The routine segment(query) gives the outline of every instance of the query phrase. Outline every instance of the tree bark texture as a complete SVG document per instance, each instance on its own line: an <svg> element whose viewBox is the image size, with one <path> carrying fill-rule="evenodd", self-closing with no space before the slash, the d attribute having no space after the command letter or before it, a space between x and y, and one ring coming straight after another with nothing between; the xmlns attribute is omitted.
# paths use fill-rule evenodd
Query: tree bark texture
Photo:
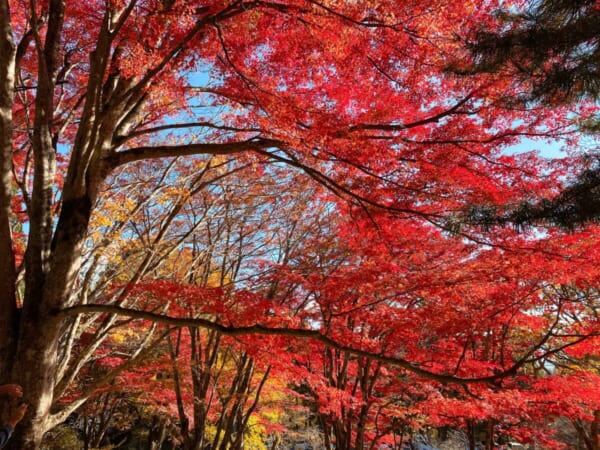
<svg viewBox="0 0 600 450"><path fill-rule="evenodd" d="M0 382L6 381L14 356L16 341L16 314L15 291L16 273L11 224L12 196L12 117L16 47L13 41L8 0L0 0L0 378Z"/></svg>

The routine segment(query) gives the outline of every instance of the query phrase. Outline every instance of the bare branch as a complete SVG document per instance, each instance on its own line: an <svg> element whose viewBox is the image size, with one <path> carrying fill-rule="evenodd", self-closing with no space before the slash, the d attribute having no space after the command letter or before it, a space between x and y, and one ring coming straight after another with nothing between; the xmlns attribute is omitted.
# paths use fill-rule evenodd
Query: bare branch
<svg viewBox="0 0 600 450"><path fill-rule="evenodd" d="M203 128L208 128L217 130L244 133L258 133L264 130L257 128L241 128L215 124L210 122L193 122L191 123L176 123L141 129L130 133L125 139L130 139L144 135L156 133L163 131L168 131L178 129Z"/></svg>
<svg viewBox="0 0 600 450"><path fill-rule="evenodd" d="M107 158L110 167L115 168L124 164L145 159L195 155L201 154L220 155L227 155L239 153L250 150L263 150L269 148L282 146L282 142L276 140L260 138L254 138L248 140L226 143L199 143L183 145L172 145L156 146L138 147L115 153Z"/></svg>
<svg viewBox="0 0 600 450"><path fill-rule="evenodd" d="M467 384L474 383L490 383L497 382L506 377L515 375L520 368L527 362L525 357L507 369L486 377L465 378L439 373L432 372L402 358L382 354L356 348L350 345L340 343L317 330L288 328L275 328L257 324L255 325L238 327L224 325L200 318L179 318L166 315L109 305L95 304L74 306L61 310L58 314L65 316L103 312L110 314L116 314L176 327L202 328L216 331L226 336L260 335L271 335L286 336L304 339L310 339L320 342L328 347L357 356L364 357L404 369L422 377L445 383Z"/></svg>
<svg viewBox="0 0 600 450"><path fill-rule="evenodd" d="M473 115L477 113L477 110L462 110L461 107L463 106L475 95L476 91L472 91L454 105L451 107L437 114L415 121L402 124L377 124L367 123L351 126L348 130L350 133L358 131L370 130L389 131L400 131L418 127L421 126L432 123L436 123L446 117L459 114L464 115Z"/></svg>

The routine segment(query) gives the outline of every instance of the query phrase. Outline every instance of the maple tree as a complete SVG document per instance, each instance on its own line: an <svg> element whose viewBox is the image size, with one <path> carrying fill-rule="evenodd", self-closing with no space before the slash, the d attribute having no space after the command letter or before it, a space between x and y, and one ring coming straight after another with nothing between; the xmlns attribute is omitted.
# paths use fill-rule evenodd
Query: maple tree
<svg viewBox="0 0 600 450"><path fill-rule="evenodd" d="M469 57L455 36L482 24L496 24L488 2L390 1L377 2L113 0L70 3L60 0L1 0L0 5L0 171L0 373L3 379L22 382L30 408L11 445L25 450L38 448L44 433L78 404L57 413L52 409L75 384L88 359L127 317L162 323L147 332L147 345L128 350L130 358L118 358L117 370L125 371L147 350L162 343L166 327L203 327L226 335L264 333L307 339L442 383L497 382L598 332L594 320L574 324L564 318L585 301L551 294L547 285L586 285L597 279L598 255L593 226L570 235L552 228L543 235L456 225L459 213L473 204L508 205L531 195L557 194L570 163L549 163L531 154L509 156L502 151L523 137L559 137L572 131L572 118L591 114L593 106L583 104L515 109L501 101L517 89L513 79L483 73L464 79L444 70L457 59ZM199 291L170 289L164 283L144 284L171 263L176 253L201 265L203 254L189 254L182 242L199 230L212 203L190 205L206 191L226 192L228 178L241 167L252 168L255 181L272 173L288 181L289 198L306 188L294 175L324 187L312 196L345 220L331 232L349 256L331 267L307 246L304 259L281 261L281 278L270 280L271 291L236 290L225 304L204 299L208 318L187 316L138 302L138 287L150 286L164 303L174 291L197 298ZM279 227L264 205L265 216L255 236L263 241ZM72 345L82 326L100 323L85 346ZM128 253L110 253L113 239L131 244ZM222 284L232 273L203 266L206 277L216 272ZM111 195L103 191L116 179L123 183ZM170 170L170 164L188 164L186 171ZM80 402L103 381L94 380ZM245 221L242 214L230 216L230 223ZM148 205L145 216L137 205Z"/></svg>
<svg viewBox="0 0 600 450"><path fill-rule="evenodd" d="M168 310L170 315L188 317L236 316L244 297L251 301L250 292L234 295L233 289L249 289L267 294L274 289L263 261L265 257L284 263L300 253L300 245L306 235L317 236L327 219L317 201L311 201L314 189L274 166L257 182L246 184L247 177L255 178L255 169L231 160L217 161L213 158L191 166L202 168L200 176L183 163L168 164L162 178L168 173L172 180L167 189L137 170L121 172L104 191L90 226L89 249L84 252L84 282L80 288L87 301L111 303L115 297L124 306L123 288L145 276L146 280L128 292L126 304L131 308ZM266 361L263 353L259 362L242 347L214 330L204 333L192 328L165 342L165 334L128 321L91 314L70 322L69 346L64 346L60 382L54 392L70 391L53 407L53 417L62 420L83 404L84 446L103 438L102 428L114 422L109 418L96 424L95 419L113 411L121 395L146 406L154 432L149 435L157 446L168 431L186 448L195 448L204 444L238 446L243 442L248 446L247 434L261 426L255 422L258 398L244 416L244 391L253 389L246 372L254 373ZM118 390L109 403L107 394L98 401L98 396L106 391L107 381L119 379L111 391ZM187 187L196 183L207 185L199 194L190 197ZM228 389L239 391L228 397L219 396ZM139 425L141 418L131 418L131 426ZM260 347L265 339L259 339L250 348ZM248 361L238 368L236 360ZM243 316L252 321L248 310ZM249 430L242 434L232 430ZM273 373L270 366L264 371Z"/></svg>

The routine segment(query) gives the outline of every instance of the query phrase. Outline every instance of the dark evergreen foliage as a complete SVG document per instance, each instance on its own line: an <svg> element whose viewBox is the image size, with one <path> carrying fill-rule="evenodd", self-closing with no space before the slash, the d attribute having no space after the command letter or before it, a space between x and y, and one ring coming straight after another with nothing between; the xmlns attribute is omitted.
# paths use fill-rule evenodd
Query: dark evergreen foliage
<svg viewBox="0 0 600 450"><path fill-rule="evenodd" d="M498 15L504 24L503 30L495 31L479 29L467 45L473 56L473 63L469 68L460 70L464 75L479 72L502 72L523 82L524 88L522 95L507 101L521 103L539 102L554 104L577 101L583 98L598 100L600 96L600 10L596 0L539 0L532 2L527 10L520 12L499 11ZM525 201L515 206L492 207L479 205L471 207L463 218L463 223L489 228L493 226L513 226L521 228L537 225L548 225L571 229L589 222L600 222L600 165L597 160L592 167L580 174L578 178L555 198ZM580 124L583 131L591 133L600 133L600 123L597 118L590 118Z"/></svg>
<svg viewBox="0 0 600 450"><path fill-rule="evenodd" d="M521 101L540 100L549 103L566 102L583 97L600 98L600 10L597 6L595 0L541 0L532 3L529 9L522 13L498 12L506 25L504 31L494 32L487 30L479 30L468 45L474 56L474 65L468 71L481 72L495 72L503 69L531 84Z"/></svg>
<svg viewBox="0 0 600 450"><path fill-rule="evenodd" d="M600 221L600 163L596 162L594 167L582 172L574 183L565 189L556 197L552 199L544 199L536 202L530 201L525 201L513 208L507 208L503 211L496 207L490 206L473 206L467 212L464 222L473 225L481 226L487 229L497 225L511 225L521 229L536 225L549 225L569 229L573 229L586 223Z"/></svg>

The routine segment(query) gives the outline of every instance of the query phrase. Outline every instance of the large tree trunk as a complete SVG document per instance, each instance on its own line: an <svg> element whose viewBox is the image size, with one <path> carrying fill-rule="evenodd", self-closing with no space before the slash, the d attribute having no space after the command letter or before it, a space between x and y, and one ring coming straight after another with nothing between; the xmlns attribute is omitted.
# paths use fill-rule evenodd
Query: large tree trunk
<svg viewBox="0 0 600 450"><path fill-rule="evenodd" d="M63 325L59 310L69 304L70 294L77 277L80 260L81 249L91 212L91 201L87 199L72 201L64 205L52 245L52 256L42 291L37 299L27 298L28 302L22 317L17 363L14 372L15 379L21 380L25 393L25 399L29 403L28 418L20 430L16 433L12 448L16 449L31 450L38 448L44 433L50 428L50 409L54 400L53 394L56 383L57 349Z"/></svg>
<svg viewBox="0 0 600 450"><path fill-rule="evenodd" d="M49 412L52 405L56 356L56 349L60 327L60 322L57 318L39 317L34 321L23 324L17 362L14 372L15 376L19 378L24 389L25 399L29 406L26 418L17 428L9 447L11 449L33 450L38 448L44 434L49 429Z"/></svg>
<svg viewBox="0 0 600 450"><path fill-rule="evenodd" d="M14 378L21 380L25 394L25 399L29 405L28 414L22 426L18 428L11 449L33 450L39 447L44 433L52 426L50 412L54 400L53 395L56 384L57 350L63 327L63 320L58 312L70 303L70 294L76 281L79 270L81 250L84 241L91 212L92 200L86 196L74 199L69 196L70 189L65 188L65 198L52 244L52 254L42 291L37 299L27 298L28 302L22 316L17 361L14 371Z"/></svg>
<svg viewBox="0 0 600 450"><path fill-rule="evenodd" d="M68 174L62 189L60 215L55 227L54 205L56 166L56 137L53 129L55 88L66 2L62 0L50 0L45 37L38 35L36 29L32 32L37 51L39 75L36 98L32 145L34 160L33 190L28 208L30 227L26 254L25 297L20 321L15 363L12 369L12 379L20 381L24 389L25 400L29 405L27 416L15 432L10 449L33 450L38 448L45 432L54 425L51 414L57 380L58 348L63 327L60 311L72 303L71 293L78 277L82 247L85 239L92 208L99 187L109 169L100 159L99 139L87 139L91 125L97 118L94 112L99 100L98 95L90 95L71 156ZM107 55L110 51L110 40L104 36L92 58L93 75L90 80L89 91L96 94L101 86ZM10 40L7 0L0 0L3 25L2 55L13 50ZM7 291L12 293L12 297L5 299L0 297L0 314L11 301L14 309L14 276L6 278L2 276L0 283L7 279L12 289L0 289L0 295ZM5 208L4 189L0 193L0 245L5 246L3 210L10 212L10 202ZM2 121L10 127L9 107L13 104L0 94ZM3 155L12 153L10 140L2 143ZM0 328L0 338L9 342L6 331ZM109 129L103 137L109 143L112 136ZM4 155L1 161L3 175L12 171L5 170ZM2 314L2 320L7 320L15 314ZM10 133L2 133L2 139L9 139ZM4 76L9 81L10 72Z"/></svg>
<svg viewBox="0 0 600 450"><path fill-rule="evenodd" d="M16 360L13 370L13 379L19 379L24 389L25 399L29 406L26 418L17 430L10 447L25 450L34 450L40 446L43 435L48 428L50 409L52 405L58 343L62 324L55 311L62 305L73 282L73 270L75 242L68 243L59 257L71 259L70 268L52 261L53 250L52 241L54 222L53 205L56 168L56 153L53 130L55 76L59 59L60 37L63 28L65 0L50 0L47 30L43 41L37 30L33 30L34 40L37 51L39 76L37 89L32 146L34 158L34 172L33 187L29 209L30 228L26 253L25 296L20 326ZM31 23L38 23L35 16Z"/></svg>

